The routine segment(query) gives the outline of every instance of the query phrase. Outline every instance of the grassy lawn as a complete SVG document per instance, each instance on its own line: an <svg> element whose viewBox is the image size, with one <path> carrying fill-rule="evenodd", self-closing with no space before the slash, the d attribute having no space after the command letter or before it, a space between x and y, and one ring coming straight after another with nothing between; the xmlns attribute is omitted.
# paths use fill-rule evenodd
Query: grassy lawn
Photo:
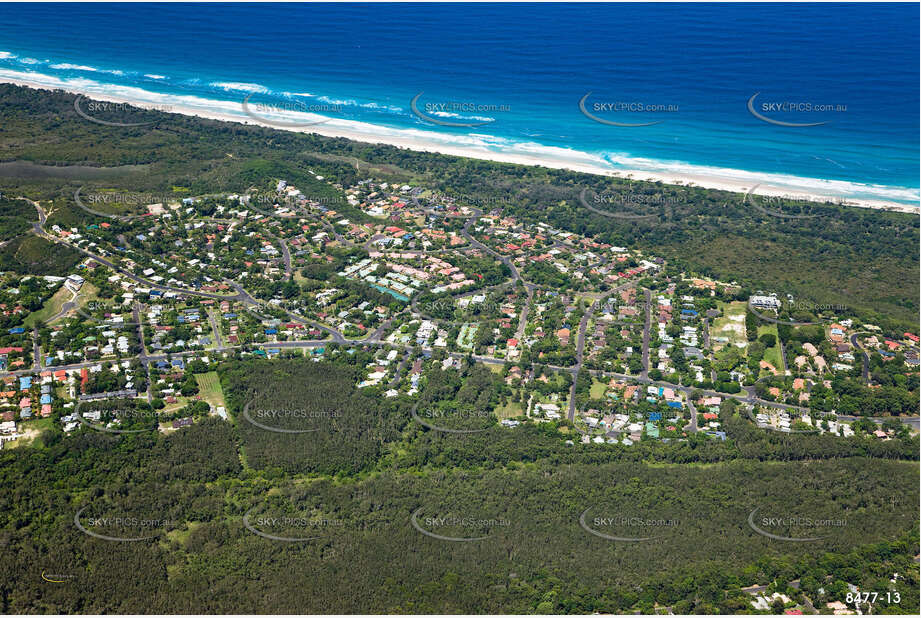
<svg viewBox="0 0 921 618"><path fill-rule="evenodd" d="M165 404L164 408L159 412L162 414L170 414L185 407L186 405L195 401L193 398L188 398L177 395L174 395L177 399L176 403L169 404Z"/></svg>
<svg viewBox="0 0 921 618"><path fill-rule="evenodd" d="M44 322L49 318L55 315L60 311L63 304L71 298L71 292L62 285L61 288L45 302L41 309L33 312L23 320L23 325L29 330L38 323Z"/></svg>
<svg viewBox="0 0 921 618"><path fill-rule="evenodd" d="M29 315L24 321L25 326L30 329L35 325L44 321L60 312L63 304L71 299L72 293L66 287L62 286L51 298L49 298L45 303L42 308ZM81 307L91 300L96 299L97 295L98 289L87 281L81 288L76 300L77 307Z"/></svg>
<svg viewBox="0 0 921 618"><path fill-rule="evenodd" d="M187 529L181 530L178 529L168 532L166 536L169 540L180 543L185 543L195 531L197 529L202 526L202 522L189 522Z"/></svg>
<svg viewBox="0 0 921 618"><path fill-rule="evenodd" d="M195 378L199 388L201 398L209 403L214 410L219 406L226 407L224 396L217 372L212 371L202 374L195 374Z"/></svg>
<svg viewBox="0 0 921 618"><path fill-rule="evenodd" d="M524 410L522 404L519 402L509 402L507 405L498 407L494 410L494 414L501 420L502 419L511 418L524 415Z"/></svg>
<svg viewBox="0 0 921 618"><path fill-rule="evenodd" d="M729 344L743 343L747 343L745 324L745 313L747 310L747 304L743 301L737 301L730 303L721 303L720 306L723 312L723 316L715 319L711 327L710 335L712 339L718 337L725 337L729 339ZM726 344L714 342L714 347L720 346L721 347Z"/></svg>
<svg viewBox="0 0 921 618"><path fill-rule="evenodd" d="M35 448L40 448L44 446L38 436L41 432L52 428L54 421L50 418L40 418L19 423L20 430L24 435L16 440L7 443L4 448L16 448L30 445Z"/></svg>
<svg viewBox="0 0 921 618"><path fill-rule="evenodd" d="M607 383L593 378L592 385L590 391L590 397L594 399L601 399L604 395L607 388Z"/></svg>
<svg viewBox="0 0 921 618"><path fill-rule="evenodd" d="M98 295L99 289L89 282L85 282L81 288L76 301L78 307L82 307L91 301L96 301L100 300Z"/></svg>
<svg viewBox="0 0 921 618"><path fill-rule="evenodd" d="M299 284L302 284L308 281L300 272L298 269L294 269L292 277L295 282Z"/></svg>
<svg viewBox="0 0 921 618"><path fill-rule="evenodd" d="M758 336L765 334L773 334L777 342L773 347L766 349L764 359L773 365L779 372L783 372L783 367L782 356L777 329L777 325L772 324L758 326Z"/></svg>

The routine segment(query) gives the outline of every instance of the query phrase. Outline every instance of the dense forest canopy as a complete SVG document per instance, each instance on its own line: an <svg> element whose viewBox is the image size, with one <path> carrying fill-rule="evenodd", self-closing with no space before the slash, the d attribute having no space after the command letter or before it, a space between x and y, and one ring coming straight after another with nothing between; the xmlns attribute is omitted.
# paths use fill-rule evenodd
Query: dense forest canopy
<svg viewBox="0 0 921 618"><path fill-rule="evenodd" d="M482 434L448 437L413 422L403 398L386 403L357 391L348 381L365 359L362 352L317 364L305 359L227 362L220 368L233 423L210 417L178 432L111 435L85 428L69 436L49 431L40 446L0 451L0 532L5 558L1 563L3 612L527 612L650 612L657 603L688 612L736 611L749 606L741 587L761 582L798 595L786 585L796 578L813 601L835 600L847 582L876 587L896 570L905 577L900 612L917 606L917 462L918 444L912 439L901 453L853 450L845 439L828 443L734 428L727 443L650 445L646 451L566 445L553 426L521 432L495 426ZM747 521L756 508L764 518L797 515L835 522L813 543L784 543L755 533ZM448 371L424 393L429 405L455 396L461 407L491 405L498 388L474 366L469 390ZM263 409L297 409L306 413L293 419L261 418L291 428L305 420L321 431L278 437L243 418L243 406L256 399ZM579 522L599 532L620 537L653 537L650 541L622 543L597 536ZM772 532L800 537L810 531L788 524ZM433 535L478 541L444 541Z"/></svg>

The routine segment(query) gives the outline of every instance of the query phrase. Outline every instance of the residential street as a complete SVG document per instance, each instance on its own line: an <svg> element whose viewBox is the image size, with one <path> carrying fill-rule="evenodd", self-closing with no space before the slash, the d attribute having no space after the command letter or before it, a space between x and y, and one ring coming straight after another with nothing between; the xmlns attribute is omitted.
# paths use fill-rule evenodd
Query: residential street
<svg viewBox="0 0 921 618"><path fill-rule="evenodd" d="M644 298L645 318L643 334L642 351L642 362L643 368L640 375L644 379L648 379L650 363L650 349L649 351L652 306L651 305L651 291L648 289L644 289Z"/></svg>
<svg viewBox="0 0 921 618"><path fill-rule="evenodd" d="M236 293L229 295L162 285L144 279L106 259L45 232L43 226L47 215L39 205L31 200L39 215L39 221L33 224L33 231L47 240L70 247L138 283L154 289L218 300L236 300L252 307L259 306L261 302L252 296L236 282L228 282ZM396 315L392 316L366 338L350 339L334 328L289 312L289 319L318 329L330 335L332 340L317 340L253 344L253 347L287 349L322 347L334 342L340 345L391 345L380 340ZM650 289L644 289L645 319L643 333L643 369L639 377L596 370L587 370L591 375L615 377L640 383L667 387L689 393L695 389L683 385L649 380L650 354L649 346L652 315L652 297ZM567 418L573 421L576 409L575 396L576 381L582 369L586 329L593 313L599 306L601 297L595 299L581 318L577 338L576 363L570 367L547 366L554 369L569 372L573 377ZM471 236L468 229L483 212L474 208L474 214L469 215L461 233L472 246L489 253L504 263L512 273L512 280L497 287L520 281L527 287L529 299L538 286L524 281L510 259L497 253ZM763 400L756 397L752 388L747 388L740 395L700 389L706 395L734 398L746 403L800 412L808 410L799 406ZM148 355L143 351L137 358L145 364L170 357L195 355L203 352L184 352L169 354ZM209 319L219 351L237 349L242 346L224 346L219 336L220 329L210 313ZM483 356L473 356L475 361L492 364L505 364L505 359ZM85 362L54 367L57 369L76 369L93 366L99 362ZM868 378L867 355L857 343L856 334L851 336L851 342L864 354L864 380ZM30 374L38 369L36 364L32 369L4 372L0 376ZM918 417L903 417L902 422L918 429ZM522 334L528 312L524 309L517 332ZM609 292L606 296L633 285L632 281ZM290 255L285 247L286 270L290 269ZM696 413L692 413L692 432L697 430ZM140 314L135 306L135 321L140 323ZM464 358L469 355L452 353L453 357ZM414 346L391 346L409 350ZM36 341L36 359L41 355ZM769 322L785 323L771 319L765 316ZM143 332L139 333L143 346ZM56 318L66 313L63 309ZM709 344L709 339L705 339L705 345Z"/></svg>

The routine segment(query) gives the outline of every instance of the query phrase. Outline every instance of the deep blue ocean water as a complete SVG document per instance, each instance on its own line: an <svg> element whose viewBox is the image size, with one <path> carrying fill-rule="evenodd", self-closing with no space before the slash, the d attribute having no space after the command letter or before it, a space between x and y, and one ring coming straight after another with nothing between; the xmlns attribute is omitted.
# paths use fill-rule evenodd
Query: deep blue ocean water
<svg viewBox="0 0 921 618"><path fill-rule="evenodd" d="M98 91L157 99L169 95L238 112L242 98L253 93L251 102L292 109L305 105L339 106L325 113L337 119L375 124L397 134L427 136L467 146L561 158L579 157L625 168L749 177L849 196L917 203L919 182L919 5L873 4L766 4L586 5L408 4L228 5L132 4L0 5L0 80L30 74ZM443 122L488 123L474 127L451 127L422 120L412 113L409 102L420 91L419 110ZM833 111L781 111L770 106L779 102L832 105ZM754 117L746 103L758 92L754 109L769 118L798 124L824 122L816 126L783 127ZM604 110L601 103L656 105L660 111ZM593 121L579 110L579 101L590 92L585 108L603 120L651 126L614 126ZM468 103L468 107L440 111L433 103Z"/></svg>

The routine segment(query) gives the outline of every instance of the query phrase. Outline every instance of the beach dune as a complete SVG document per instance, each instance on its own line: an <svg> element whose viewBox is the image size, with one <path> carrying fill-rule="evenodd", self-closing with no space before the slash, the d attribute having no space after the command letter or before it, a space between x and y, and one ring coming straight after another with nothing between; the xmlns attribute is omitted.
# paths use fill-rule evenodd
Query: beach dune
<svg viewBox="0 0 921 618"><path fill-rule="evenodd" d="M487 135L477 134L468 136L446 135L419 129L392 129L372 124L299 112L286 112L283 116L264 114L263 121L245 112L241 102L217 101L188 96L153 93L137 88L123 88L124 92L117 95L101 92L92 86L81 87L56 78L40 81L0 75L0 82L37 89L58 90L81 95L99 101L128 104L136 107L211 119L354 140L361 142L389 145L419 151L509 163L569 170L605 176L729 191L733 192L820 202L832 202L850 206L889 210L917 214L919 207L891 201L851 197L846 194L846 182L826 180L828 190L804 190L771 182L772 175L765 175L762 181L756 173L728 169L702 174L663 172L635 169L612 169L606 161L590 154L562 148L542 148L540 154L503 151L499 140ZM145 94L156 94L157 101L143 99ZM289 126L300 123L304 126Z"/></svg>

